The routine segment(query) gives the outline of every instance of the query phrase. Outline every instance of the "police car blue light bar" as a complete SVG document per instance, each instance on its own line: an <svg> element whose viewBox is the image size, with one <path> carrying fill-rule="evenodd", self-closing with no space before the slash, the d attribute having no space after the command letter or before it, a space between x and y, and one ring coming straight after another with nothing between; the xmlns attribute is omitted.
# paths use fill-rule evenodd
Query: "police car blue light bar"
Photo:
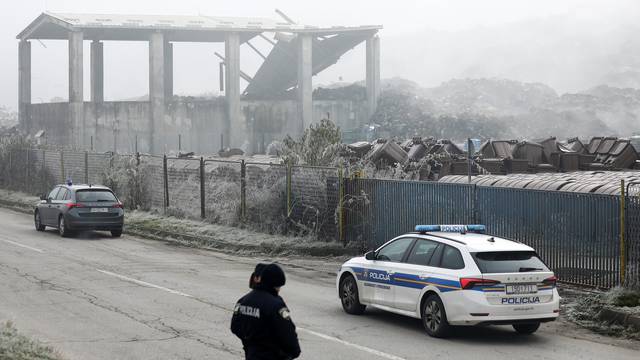
<svg viewBox="0 0 640 360"><path fill-rule="evenodd" d="M450 232L463 233L467 232L480 233L484 233L486 230L486 226L478 224L474 224L470 225L416 225L415 231L420 232Z"/></svg>

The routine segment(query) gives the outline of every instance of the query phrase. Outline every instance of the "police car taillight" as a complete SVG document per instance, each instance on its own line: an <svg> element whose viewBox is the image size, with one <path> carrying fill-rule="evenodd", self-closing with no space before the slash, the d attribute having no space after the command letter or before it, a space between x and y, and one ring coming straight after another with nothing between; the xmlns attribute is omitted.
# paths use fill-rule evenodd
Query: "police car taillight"
<svg viewBox="0 0 640 360"><path fill-rule="evenodd" d="M548 278L544 280L543 279L543 284L547 285L556 286L557 281L557 277L556 276L552 276Z"/></svg>
<svg viewBox="0 0 640 360"><path fill-rule="evenodd" d="M487 279L475 278L460 278L460 282L462 290L463 289L471 289L477 285L486 286L496 285L500 283L499 281Z"/></svg>

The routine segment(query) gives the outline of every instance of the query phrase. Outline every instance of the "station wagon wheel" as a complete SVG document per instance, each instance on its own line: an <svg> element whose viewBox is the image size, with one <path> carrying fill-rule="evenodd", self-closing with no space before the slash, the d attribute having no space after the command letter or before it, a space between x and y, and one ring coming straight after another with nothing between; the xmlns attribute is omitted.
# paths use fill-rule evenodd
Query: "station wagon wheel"
<svg viewBox="0 0 640 360"><path fill-rule="evenodd" d="M437 295L433 294L427 297L423 303L422 314L423 325L428 335L441 338L449 335L451 328L448 323L445 310L441 300Z"/></svg>
<svg viewBox="0 0 640 360"><path fill-rule="evenodd" d="M67 237L71 236L71 231L67 228L66 223L64 219L64 216L60 216L59 218L58 227L59 235L62 237Z"/></svg>
<svg viewBox="0 0 640 360"><path fill-rule="evenodd" d="M348 275L341 281L339 289L339 293L343 308L347 313L351 314L358 315L362 314L365 310L366 306L361 304L359 300L359 296L358 291L357 284L355 280L352 275Z"/></svg>
<svg viewBox="0 0 640 360"><path fill-rule="evenodd" d="M45 225L42 224L40 215L39 211L35 211L34 216L34 221L35 229L38 231L44 231L45 229Z"/></svg>

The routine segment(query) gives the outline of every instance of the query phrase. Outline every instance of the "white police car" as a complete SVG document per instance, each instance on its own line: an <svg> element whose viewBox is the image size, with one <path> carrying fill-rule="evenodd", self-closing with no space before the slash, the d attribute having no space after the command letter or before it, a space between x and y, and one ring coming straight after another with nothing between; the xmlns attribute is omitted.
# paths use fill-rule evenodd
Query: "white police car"
<svg viewBox="0 0 640 360"><path fill-rule="evenodd" d="M529 334L535 332L541 323L555 320L559 315L559 295L556 288L556 278L532 248L521 243L484 234L485 225L417 225L416 232L406 234L393 239L374 251L350 260L343 264L337 278L338 293L345 311L351 314L362 314L367 305L396 313L422 319L424 327L430 336L443 337L449 334L452 325L476 325L505 324L512 325L518 333Z"/></svg>

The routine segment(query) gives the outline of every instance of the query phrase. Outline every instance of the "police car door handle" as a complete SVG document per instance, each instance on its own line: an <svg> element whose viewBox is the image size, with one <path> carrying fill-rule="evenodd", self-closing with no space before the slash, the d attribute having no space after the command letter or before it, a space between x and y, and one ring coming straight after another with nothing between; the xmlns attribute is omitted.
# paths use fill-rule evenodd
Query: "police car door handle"
<svg viewBox="0 0 640 360"><path fill-rule="evenodd" d="M419 277L422 281L423 280L429 278L429 276L424 274L420 274Z"/></svg>
<svg viewBox="0 0 640 360"><path fill-rule="evenodd" d="M387 271L388 275L394 275L395 273L395 271L388 271L388 273Z"/></svg>

